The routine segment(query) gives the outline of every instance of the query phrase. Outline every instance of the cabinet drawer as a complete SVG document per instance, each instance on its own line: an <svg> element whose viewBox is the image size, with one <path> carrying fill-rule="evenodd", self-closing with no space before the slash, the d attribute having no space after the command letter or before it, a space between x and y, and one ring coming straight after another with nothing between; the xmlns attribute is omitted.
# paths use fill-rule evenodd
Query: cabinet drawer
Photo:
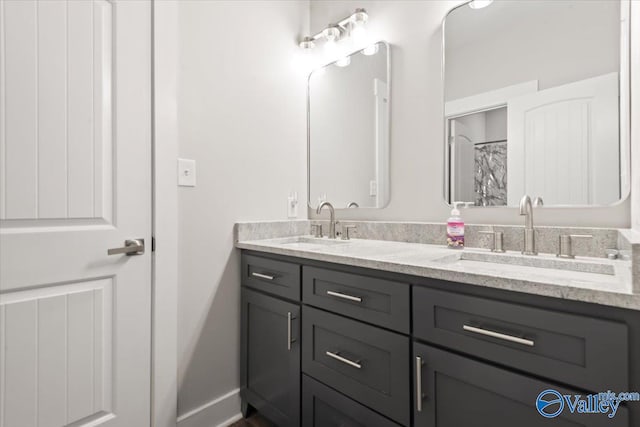
<svg viewBox="0 0 640 427"><path fill-rule="evenodd" d="M309 307L303 306L302 366L304 372L353 399L376 410L401 424L409 425L410 415L409 353L409 339L404 336L366 324Z"/></svg>
<svg viewBox="0 0 640 427"><path fill-rule="evenodd" d="M300 271L301 267L297 264L285 262L249 255L242 255L242 283L246 286L296 301L300 301Z"/></svg>
<svg viewBox="0 0 640 427"><path fill-rule="evenodd" d="M408 284L353 274L344 273L326 269L303 266L303 301L308 304L364 321L408 334L410 329L410 288Z"/></svg>
<svg viewBox="0 0 640 427"><path fill-rule="evenodd" d="M414 386L416 390L415 396L421 391L422 399L414 405L414 426L419 427L487 427L502 426L535 427L559 426L568 427L630 427L629 410L621 405L613 418L601 413L582 414L578 412L572 413L567 402L552 403L544 412L549 415L561 411L555 418L546 418L536 411L537 397L545 390L553 390L564 396L569 394L571 401L575 401L575 395L581 395L582 399L588 399L584 392L564 388L548 382L483 363L428 346L414 343ZM551 401L555 394L549 394L545 401Z"/></svg>
<svg viewBox="0 0 640 427"><path fill-rule="evenodd" d="M501 364L592 391L628 390L628 334L626 325L618 323L480 298L424 288L414 287L413 291L414 335L419 338Z"/></svg>
<svg viewBox="0 0 640 427"><path fill-rule="evenodd" d="M399 427L399 425L374 412L368 408L341 394L319 382L303 374L302 426L308 427Z"/></svg>

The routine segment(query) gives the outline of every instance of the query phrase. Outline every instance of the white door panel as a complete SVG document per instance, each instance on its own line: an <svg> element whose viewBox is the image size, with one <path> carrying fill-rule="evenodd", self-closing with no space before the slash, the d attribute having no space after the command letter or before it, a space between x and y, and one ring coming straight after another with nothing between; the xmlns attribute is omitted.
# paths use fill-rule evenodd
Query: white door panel
<svg viewBox="0 0 640 427"><path fill-rule="evenodd" d="M150 1L118 1L0 0L0 273L0 427L87 426L131 427L150 426L151 162L151 12ZM143 256L107 256L107 249L123 246L125 239L144 238L148 246Z"/></svg>
<svg viewBox="0 0 640 427"><path fill-rule="evenodd" d="M619 83L618 72L601 76L548 89L511 99L508 103L508 205L517 205L522 195L527 194L533 197L542 197L546 205L587 205L592 204L607 205L620 199L619 105Z"/></svg>

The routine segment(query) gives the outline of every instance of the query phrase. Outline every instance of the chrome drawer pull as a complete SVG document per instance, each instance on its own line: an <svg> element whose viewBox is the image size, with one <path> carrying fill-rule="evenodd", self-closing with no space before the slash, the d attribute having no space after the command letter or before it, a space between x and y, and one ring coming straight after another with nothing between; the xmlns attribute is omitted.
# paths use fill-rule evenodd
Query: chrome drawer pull
<svg viewBox="0 0 640 427"><path fill-rule="evenodd" d="M268 280L274 280L275 278L274 276L253 272L252 271L252 276L255 277Z"/></svg>
<svg viewBox="0 0 640 427"><path fill-rule="evenodd" d="M423 362L421 356L416 356L416 364L415 368L416 376L416 412L422 412L422 403L423 399L422 384L422 368Z"/></svg>
<svg viewBox="0 0 640 427"><path fill-rule="evenodd" d="M287 350L289 351L291 350L292 338L291 340L292 332L292 316L291 312L287 312Z"/></svg>
<svg viewBox="0 0 640 427"><path fill-rule="evenodd" d="M504 340L532 347L535 345L534 341L496 332L494 331L484 329L466 325L463 325L463 329L466 331Z"/></svg>
<svg viewBox="0 0 640 427"><path fill-rule="evenodd" d="M355 368L360 369L363 367L360 363L357 363L361 361L353 361L348 359L341 356L340 356L338 352L334 353L329 351L326 351L326 355L339 361Z"/></svg>
<svg viewBox="0 0 640 427"><path fill-rule="evenodd" d="M356 302L362 302L362 298L341 293L333 291L327 290L329 291L326 291L327 295L328 295L343 299Z"/></svg>

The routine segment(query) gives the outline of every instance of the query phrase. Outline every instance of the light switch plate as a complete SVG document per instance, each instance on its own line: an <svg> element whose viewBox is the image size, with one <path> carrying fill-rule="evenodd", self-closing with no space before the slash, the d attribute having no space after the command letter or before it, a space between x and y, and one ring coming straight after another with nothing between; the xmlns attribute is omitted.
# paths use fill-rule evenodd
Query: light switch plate
<svg viewBox="0 0 640 427"><path fill-rule="evenodd" d="M196 164L195 160L189 159L178 159L178 186L196 187Z"/></svg>

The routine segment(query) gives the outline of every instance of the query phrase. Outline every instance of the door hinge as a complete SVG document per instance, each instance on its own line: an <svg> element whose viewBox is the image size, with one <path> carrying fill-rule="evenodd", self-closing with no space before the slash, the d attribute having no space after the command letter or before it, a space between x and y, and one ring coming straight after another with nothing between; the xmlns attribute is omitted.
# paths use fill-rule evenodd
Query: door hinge
<svg viewBox="0 0 640 427"><path fill-rule="evenodd" d="M152 236L151 241L151 251L154 252L155 252L156 248L156 241L154 236Z"/></svg>

